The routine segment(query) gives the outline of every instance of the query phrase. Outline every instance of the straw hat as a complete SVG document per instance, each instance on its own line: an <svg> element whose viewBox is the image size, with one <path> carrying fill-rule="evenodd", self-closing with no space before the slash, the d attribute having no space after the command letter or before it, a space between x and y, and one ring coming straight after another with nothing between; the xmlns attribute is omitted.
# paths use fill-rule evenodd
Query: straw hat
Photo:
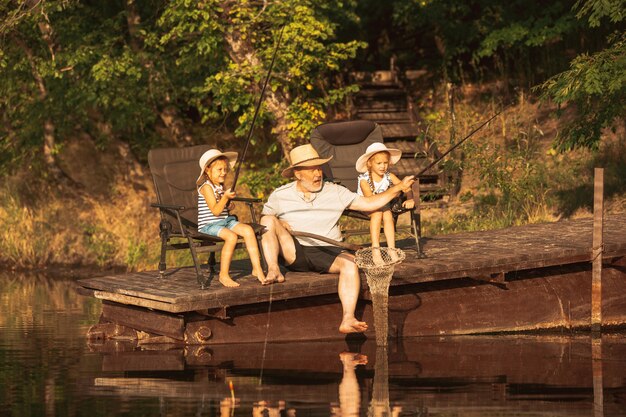
<svg viewBox="0 0 626 417"><path fill-rule="evenodd" d="M281 175L286 178L292 178L294 168L315 166L322 165L332 159L332 156L325 159L320 157L317 151L310 144L306 144L293 148L290 152L289 157L291 164L289 167L283 170Z"/></svg>
<svg viewBox="0 0 626 417"><path fill-rule="evenodd" d="M205 169L211 162L220 157L226 157L232 170L237 160L238 154L237 152L222 152L216 149L210 149L201 156L199 160L199 165L201 169L200 175L196 181L196 184L199 185L204 182L204 175Z"/></svg>
<svg viewBox="0 0 626 417"><path fill-rule="evenodd" d="M401 159L402 153L399 149L391 148L387 148L386 145L380 142L375 142L367 147L366 152L357 159L356 164L356 170L361 173L367 172L367 162L370 158L373 155L380 152L388 152L390 155L390 159L389 164L392 165L397 163Z"/></svg>

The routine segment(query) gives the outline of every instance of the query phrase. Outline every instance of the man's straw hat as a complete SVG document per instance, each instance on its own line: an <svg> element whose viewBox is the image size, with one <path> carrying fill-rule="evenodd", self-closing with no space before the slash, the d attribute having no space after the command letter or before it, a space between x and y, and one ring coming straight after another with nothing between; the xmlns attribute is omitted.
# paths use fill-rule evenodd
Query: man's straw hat
<svg viewBox="0 0 626 417"><path fill-rule="evenodd" d="M205 181L204 176L205 169L211 162L220 157L226 157L231 169L233 168L237 160L238 154L237 152L222 152L216 149L210 149L201 156L199 160L199 165L201 169L200 175L196 181L196 185L201 185Z"/></svg>
<svg viewBox="0 0 626 417"><path fill-rule="evenodd" d="M317 151L310 144L306 144L293 148L290 152L289 157L291 164L289 167L282 171L282 176L286 178L292 178L294 168L303 167L308 167L322 165L332 159L332 156L325 159L320 157Z"/></svg>
<svg viewBox="0 0 626 417"><path fill-rule="evenodd" d="M365 153L359 157L355 165L358 172L363 173L368 171L367 163L371 156L377 153L382 152L388 152L390 155L390 159L389 164L394 165L401 159L402 153L399 149L387 148L386 145L380 142L375 142L368 146Z"/></svg>

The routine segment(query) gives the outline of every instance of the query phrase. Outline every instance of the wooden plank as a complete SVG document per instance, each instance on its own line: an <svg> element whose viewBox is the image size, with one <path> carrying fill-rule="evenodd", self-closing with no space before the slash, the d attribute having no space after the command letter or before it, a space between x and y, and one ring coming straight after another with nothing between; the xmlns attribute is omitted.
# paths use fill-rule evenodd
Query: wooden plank
<svg viewBox="0 0 626 417"><path fill-rule="evenodd" d="M141 329L144 331L166 336L180 340L184 339L185 324L182 316L167 314L118 304L114 304L106 301L103 302L102 315L103 320L117 323L137 329Z"/></svg>
<svg viewBox="0 0 626 417"><path fill-rule="evenodd" d="M593 212L594 214L592 240L592 294L591 325L593 331L598 332L601 330L602 322L602 263L603 241L603 205L604 173L602 168L596 168L594 172L594 201Z"/></svg>
<svg viewBox="0 0 626 417"><path fill-rule="evenodd" d="M501 273L573 263L587 262L591 260L592 219L579 219L549 224L530 225L498 230L429 237L423 238L423 248L426 258L418 258L413 251L408 251L406 261L397 267L392 285L399 285L455 279L471 276ZM200 309L264 302L270 299L276 300L337 293L337 276L332 274L298 273L288 273L286 283L262 287L249 273L249 262L232 263L234 274L242 285L234 289L223 288L215 279L207 290L200 290L192 268L181 268L163 280L159 280L157 271L91 278L79 281L80 291L102 299L175 313ZM622 216L607 216L603 259L610 259L626 255L626 219ZM398 245L414 245L414 239L408 239Z"/></svg>

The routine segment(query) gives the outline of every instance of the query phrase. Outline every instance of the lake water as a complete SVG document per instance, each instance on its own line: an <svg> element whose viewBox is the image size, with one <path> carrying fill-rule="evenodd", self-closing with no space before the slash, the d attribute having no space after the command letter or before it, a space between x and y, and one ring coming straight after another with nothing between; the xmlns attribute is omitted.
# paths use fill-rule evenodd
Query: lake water
<svg viewBox="0 0 626 417"><path fill-rule="evenodd" d="M373 341L344 341L286 344L252 344L202 347L138 346L133 342L89 343L85 336L90 326L98 321L101 306L98 300L77 295L72 279L53 279L32 274L0 273L0 416L241 416L264 417L345 416L355 415L383 417L426 416L626 416L626 339L623 334L610 334L593 343L589 335L494 336L433 338L414 338L391 342L386 350L377 349Z"/></svg>

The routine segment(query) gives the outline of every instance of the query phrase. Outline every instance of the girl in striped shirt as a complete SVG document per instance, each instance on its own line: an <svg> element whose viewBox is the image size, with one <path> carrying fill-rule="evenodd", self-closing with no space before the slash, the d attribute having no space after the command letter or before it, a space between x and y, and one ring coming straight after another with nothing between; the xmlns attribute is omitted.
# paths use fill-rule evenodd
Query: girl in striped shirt
<svg viewBox="0 0 626 417"><path fill-rule="evenodd" d="M266 279L260 261L260 255L254 231L250 225L238 222L236 217L229 214L229 203L235 196L235 192L230 189L224 190L224 183L227 172L235 164L237 157L237 152L222 152L216 149L210 149L202 155L199 162L201 173L196 183L198 187L198 231L211 236L219 237L225 241L221 251L219 280L225 287L236 287L240 285L229 276L229 268L238 237L243 237L252 265L252 274L264 285L269 283Z"/></svg>

